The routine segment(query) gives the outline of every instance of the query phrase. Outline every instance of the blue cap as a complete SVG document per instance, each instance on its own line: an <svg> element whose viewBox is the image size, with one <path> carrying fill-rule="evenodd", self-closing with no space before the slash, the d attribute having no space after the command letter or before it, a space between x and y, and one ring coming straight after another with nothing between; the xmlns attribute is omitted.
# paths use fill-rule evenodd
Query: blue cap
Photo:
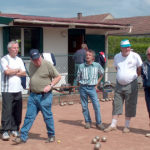
<svg viewBox="0 0 150 150"><path fill-rule="evenodd" d="M128 39L124 39L126 40L122 40L120 44L121 47L131 47L131 45Z"/></svg>
<svg viewBox="0 0 150 150"><path fill-rule="evenodd" d="M37 59L40 57L40 54L38 49L31 49L30 52L30 56L32 60Z"/></svg>

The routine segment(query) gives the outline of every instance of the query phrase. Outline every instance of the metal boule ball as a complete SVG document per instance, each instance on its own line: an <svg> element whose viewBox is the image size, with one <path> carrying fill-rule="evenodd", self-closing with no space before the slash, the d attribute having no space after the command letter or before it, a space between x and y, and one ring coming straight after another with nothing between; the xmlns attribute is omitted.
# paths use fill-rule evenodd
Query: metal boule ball
<svg viewBox="0 0 150 150"><path fill-rule="evenodd" d="M106 97L105 101L109 101L108 97L107 99Z"/></svg>
<svg viewBox="0 0 150 150"><path fill-rule="evenodd" d="M110 101L113 99L109 98L109 102Z"/></svg>
<svg viewBox="0 0 150 150"><path fill-rule="evenodd" d="M65 105L68 103L64 102L64 106Z"/></svg>
<svg viewBox="0 0 150 150"><path fill-rule="evenodd" d="M92 139L92 144L96 144L97 143L97 139L95 138Z"/></svg>
<svg viewBox="0 0 150 150"><path fill-rule="evenodd" d="M104 135L101 139L102 142L106 142L107 140L107 139Z"/></svg>
<svg viewBox="0 0 150 150"><path fill-rule="evenodd" d="M99 136L94 137L97 139L97 143L100 139L100 137Z"/></svg>
<svg viewBox="0 0 150 150"><path fill-rule="evenodd" d="M75 103L73 102L68 102L69 105L73 105Z"/></svg>
<svg viewBox="0 0 150 150"><path fill-rule="evenodd" d="M101 99L102 102L105 102L105 99Z"/></svg>
<svg viewBox="0 0 150 150"><path fill-rule="evenodd" d="M97 142L94 147L94 150L99 150L101 147L101 143L99 142Z"/></svg>
<svg viewBox="0 0 150 150"><path fill-rule="evenodd" d="M64 103L62 102L61 101L60 106L64 106Z"/></svg>

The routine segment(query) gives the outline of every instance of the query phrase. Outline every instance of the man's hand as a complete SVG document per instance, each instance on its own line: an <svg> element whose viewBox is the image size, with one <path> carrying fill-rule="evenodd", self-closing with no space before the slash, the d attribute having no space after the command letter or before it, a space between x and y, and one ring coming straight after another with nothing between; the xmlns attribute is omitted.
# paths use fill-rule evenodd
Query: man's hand
<svg viewBox="0 0 150 150"><path fill-rule="evenodd" d="M44 93L48 93L52 88L52 86L51 85L47 85L44 89Z"/></svg>

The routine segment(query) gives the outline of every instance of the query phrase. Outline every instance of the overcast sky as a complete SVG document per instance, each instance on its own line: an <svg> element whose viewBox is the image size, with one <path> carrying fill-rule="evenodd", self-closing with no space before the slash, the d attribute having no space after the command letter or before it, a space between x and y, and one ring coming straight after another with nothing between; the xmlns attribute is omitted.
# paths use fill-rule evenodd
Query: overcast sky
<svg viewBox="0 0 150 150"><path fill-rule="evenodd" d="M27 15L47 16L56 17L76 17L76 16L78 12L82 12L83 16L92 15L102 14L106 13L110 13L116 18L120 18L138 16L150 16L150 0L0 0L0 11L4 13L15 13Z"/></svg>

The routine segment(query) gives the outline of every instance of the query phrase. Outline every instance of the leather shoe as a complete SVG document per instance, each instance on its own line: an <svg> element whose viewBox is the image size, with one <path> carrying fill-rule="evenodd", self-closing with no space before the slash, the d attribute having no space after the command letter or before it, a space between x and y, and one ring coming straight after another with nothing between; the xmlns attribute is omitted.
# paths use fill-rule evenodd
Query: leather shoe
<svg viewBox="0 0 150 150"><path fill-rule="evenodd" d="M117 127L112 127L111 126L107 127L105 130L104 128L104 132L109 132L115 130L117 130Z"/></svg>
<svg viewBox="0 0 150 150"><path fill-rule="evenodd" d="M123 129L123 133L129 133L130 131L130 129L126 127Z"/></svg>
<svg viewBox="0 0 150 150"><path fill-rule="evenodd" d="M46 142L47 143L54 142L55 140L55 136L52 136L48 137L48 138Z"/></svg>
<svg viewBox="0 0 150 150"><path fill-rule="evenodd" d="M102 123L100 124L96 124L97 129L102 130L106 129L105 128L103 124Z"/></svg>
<svg viewBox="0 0 150 150"><path fill-rule="evenodd" d="M85 129L90 129L91 127L91 123L87 122L85 125Z"/></svg>
<svg viewBox="0 0 150 150"><path fill-rule="evenodd" d="M150 133L147 133L145 136L150 138Z"/></svg>
<svg viewBox="0 0 150 150"><path fill-rule="evenodd" d="M20 144L26 143L26 141L24 141L19 137L17 137L13 140L11 141L15 142L13 143L17 145Z"/></svg>

